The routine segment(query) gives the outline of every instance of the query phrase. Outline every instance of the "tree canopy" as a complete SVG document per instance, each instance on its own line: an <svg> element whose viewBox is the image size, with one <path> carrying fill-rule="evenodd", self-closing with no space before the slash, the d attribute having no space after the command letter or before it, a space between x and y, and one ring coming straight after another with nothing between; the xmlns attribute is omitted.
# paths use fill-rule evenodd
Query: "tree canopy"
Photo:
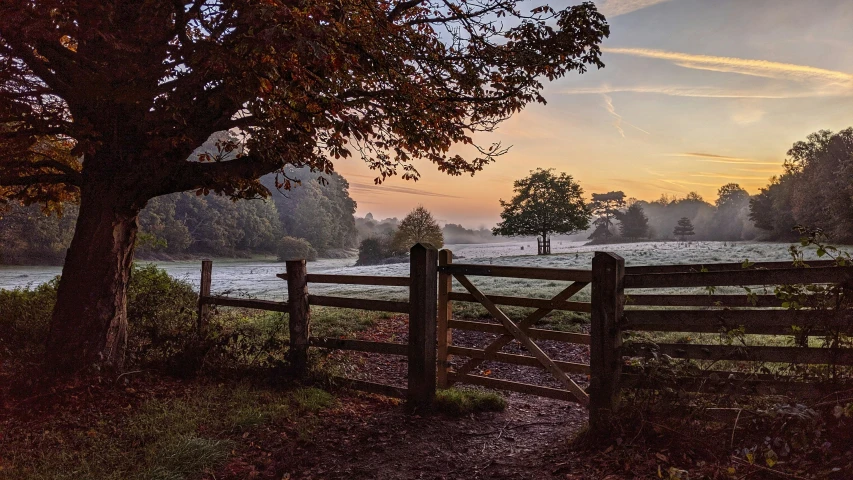
<svg viewBox="0 0 853 480"><path fill-rule="evenodd" d="M530 172L529 176L514 182L514 195L509 202L499 200L503 210L501 214L502 221L492 230L495 235L510 236L541 236L544 242L550 234L570 234L585 230L589 227L590 210L582 196L583 190L569 175L562 173L558 176L553 173L553 169L539 169Z"/></svg>
<svg viewBox="0 0 853 480"><path fill-rule="evenodd" d="M681 217L678 221L673 231L674 235L680 238L681 241L685 241L686 237L695 235L694 228L692 223L688 217Z"/></svg>
<svg viewBox="0 0 853 480"><path fill-rule="evenodd" d="M620 226L620 232L623 237L634 240L647 237L649 236L648 218L645 214L642 206L638 201L633 201L625 212L619 215Z"/></svg>
<svg viewBox="0 0 853 480"><path fill-rule="evenodd" d="M592 194L591 210L593 215L597 215L597 217L593 222L596 228L589 238L595 240L606 240L614 234L610 229L613 225L613 219L619 215L626 204L624 191L612 191L605 193L596 193Z"/></svg>
<svg viewBox="0 0 853 480"><path fill-rule="evenodd" d="M418 243L428 243L437 248L441 248L444 244L444 239L442 230L430 212L422 206L418 206L409 213L400 223L394 235L393 243L396 250L400 252L406 252L414 245Z"/></svg>
<svg viewBox="0 0 853 480"><path fill-rule="evenodd" d="M474 133L490 130L531 102L543 102L541 78L553 80L591 66L602 67L599 44L609 33L609 25L591 2L558 10L543 6L522 12L520 0L438 0L335 2L320 0L152 0L148 1L0 0L0 195L7 200L55 202L79 195L80 212L60 283L47 351L53 371L74 371L96 363L121 366L126 335L126 292L137 234L136 217L151 197L189 190L240 197L268 195L258 177L279 170L278 184L286 189L291 183L284 166L306 166L330 174L335 160L356 155L377 171L377 180L399 173L406 179L419 177L413 161L424 160L451 175L476 172L504 151L500 145L475 146ZM209 151L196 151L212 134L232 131ZM476 153L466 158L450 151L454 143L474 145Z"/></svg>

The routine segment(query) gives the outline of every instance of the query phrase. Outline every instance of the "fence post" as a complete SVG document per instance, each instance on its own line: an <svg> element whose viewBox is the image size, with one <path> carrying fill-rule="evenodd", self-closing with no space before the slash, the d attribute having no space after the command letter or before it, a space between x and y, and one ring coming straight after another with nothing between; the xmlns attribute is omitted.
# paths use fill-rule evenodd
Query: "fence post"
<svg viewBox="0 0 853 480"><path fill-rule="evenodd" d="M624 259L617 255L605 252L595 252L592 262L591 329L590 361L591 375L589 391L590 397L590 426L593 431L601 431L608 428L611 416L618 406L619 396L619 386L622 364L619 352L622 342L622 336L618 325L622 318L624 290Z"/></svg>
<svg viewBox="0 0 853 480"><path fill-rule="evenodd" d="M449 295L452 290L452 275L444 272L439 272L438 277L438 306L437 329L438 334L437 349L437 380L439 388L448 388L448 377L449 363L448 347L452 342L452 330L448 327L449 321L452 317L452 302L449 298ZM452 251L443 249L438 252L438 263L440 267L452 264Z"/></svg>
<svg viewBox="0 0 853 480"><path fill-rule="evenodd" d="M308 373L308 352L310 329L310 309L308 301L307 274L306 260L292 260L286 262L290 342L289 349L289 359L295 375L303 377Z"/></svg>
<svg viewBox="0 0 853 480"><path fill-rule="evenodd" d="M206 297L209 297L211 292L212 272L212 261L206 259L202 260L202 264L198 308L197 330L198 334L202 333L205 327L210 308L208 303L206 301Z"/></svg>
<svg viewBox="0 0 853 480"><path fill-rule="evenodd" d="M417 243L410 249L410 296L407 403L410 411L418 409L429 408L434 401L436 389L436 336L437 292L437 249L429 244Z"/></svg>

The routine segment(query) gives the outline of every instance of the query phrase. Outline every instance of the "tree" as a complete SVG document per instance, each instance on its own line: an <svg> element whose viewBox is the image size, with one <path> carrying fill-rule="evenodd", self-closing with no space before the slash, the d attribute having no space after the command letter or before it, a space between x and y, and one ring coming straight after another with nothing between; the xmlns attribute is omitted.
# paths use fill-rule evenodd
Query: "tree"
<svg viewBox="0 0 853 480"><path fill-rule="evenodd" d="M678 237L679 237L682 242L685 241L686 237L694 235L694 228L690 219L686 217L682 217L682 218L678 220L677 224L673 231L673 234Z"/></svg>
<svg viewBox="0 0 853 480"><path fill-rule="evenodd" d="M519 0L437 0L344 2L256 0L102 0L0 0L0 189L5 199L49 202L79 194L80 212L60 283L47 346L49 369L57 373L77 371L93 364L121 367L126 340L126 293L133 257L139 211L155 196L190 190L242 198L269 195L256 178L280 170L279 186L286 189L291 183L282 169L285 165L304 166L329 174L335 160L357 154L377 171L377 182L401 170L405 180L419 177L411 162L423 158L449 174L475 173L504 151L499 145L480 147L471 159L448 153L454 143L472 144L476 132L491 131L502 121L532 102L543 102L541 77L553 80L591 66L603 67L599 45L610 29L591 1L559 11L544 6L522 13ZM195 151L215 132L234 132L205 151Z"/></svg>
<svg viewBox="0 0 853 480"><path fill-rule="evenodd" d="M529 176L514 182L514 196L508 203L501 199L500 203L503 208L501 215L502 220L492 231L494 235L511 236L541 236L544 244L550 234L571 234L589 228L590 209L582 198L583 190L569 175L562 173L558 176L554 175L553 169L539 169L530 172Z"/></svg>
<svg viewBox="0 0 853 480"><path fill-rule="evenodd" d="M609 228L613 225L613 221L625 206L625 194L621 191L613 191L606 193L592 194L591 210L593 214L598 216L593 223L597 228L589 238L595 240L599 240L603 241L609 239L613 234Z"/></svg>
<svg viewBox="0 0 853 480"><path fill-rule="evenodd" d="M718 191L718 198L716 202L716 210L712 219L712 227L715 238L723 240L740 240L743 238L744 222L748 216L748 212L750 197L747 191L742 188L736 183L730 183L721 187Z"/></svg>
<svg viewBox="0 0 853 480"><path fill-rule="evenodd" d="M623 237L634 240L647 237L649 232L648 219L644 212L642 205L635 201L628 208L625 213L619 216L620 224L620 232Z"/></svg>
<svg viewBox="0 0 853 480"><path fill-rule="evenodd" d="M407 252L414 245L418 243L427 243L431 244L437 248L441 248L444 244L444 240L442 231L430 212L422 206L418 206L409 213L400 223L394 236L393 244L394 248L397 252Z"/></svg>

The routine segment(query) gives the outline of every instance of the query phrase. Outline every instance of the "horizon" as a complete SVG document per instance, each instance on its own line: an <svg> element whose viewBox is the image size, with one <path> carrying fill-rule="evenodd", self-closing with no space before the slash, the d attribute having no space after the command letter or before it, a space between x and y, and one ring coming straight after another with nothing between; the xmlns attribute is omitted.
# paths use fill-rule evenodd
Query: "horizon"
<svg viewBox="0 0 853 480"><path fill-rule="evenodd" d="M570 174L582 187L587 198L593 193L621 190L628 196L652 202L664 194L680 197L693 190L713 204L719 187L733 181L754 195L774 176L783 173L783 162L791 145L820 130L838 131L853 125L853 47L847 38L853 15L853 3L837 0L810 2L759 0L753 2L686 0L608 0L595 2L611 24L611 36L602 44L604 69L569 75L545 86L546 105L532 105L503 123L495 132L474 137L482 146L498 141L513 148L474 176L449 177L428 163L415 164L422 177L416 183L393 176L380 185L372 184L376 174L356 159L336 163L336 170L349 180L351 196L358 202L357 216L364 217L369 211L377 218L401 217L421 203L441 222L470 226L493 225L499 221L499 199L509 200L513 183L539 166ZM551 2L555 8L580 2Z"/></svg>

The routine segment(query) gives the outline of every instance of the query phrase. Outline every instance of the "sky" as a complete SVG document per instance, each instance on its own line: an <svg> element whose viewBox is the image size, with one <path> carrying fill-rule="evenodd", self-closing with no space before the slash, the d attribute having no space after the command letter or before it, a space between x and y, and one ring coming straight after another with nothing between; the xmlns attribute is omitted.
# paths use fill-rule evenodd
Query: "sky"
<svg viewBox="0 0 853 480"><path fill-rule="evenodd" d="M531 105L502 124L496 132L474 137L483 146L498 141L512 149L475 176L448 177L427 163L415 164L422 176L418 182L392 178L377 186L373 181L376 175L356 160L338 163L335 168L349 180L351 196L358 202L357 216L372 213L376 218L401 217L420 204L428 208L441 223L460 223L469 227L492 226L500 220L500 199L510 200L513 182L540 166L569 174L583 187L585 195L621 189L628 196L652 201L663 194L682 196L694 190L713 203L719 187L734 181L753 194L779 172L790 145L821 129L837 131L853 124L853 0L600 0L596 3L611 25L611 36L602 43L605 68L580 75L573 73L544 87L547 105ZM578 2L552 0L549 5L561 8Z"/></svg>

